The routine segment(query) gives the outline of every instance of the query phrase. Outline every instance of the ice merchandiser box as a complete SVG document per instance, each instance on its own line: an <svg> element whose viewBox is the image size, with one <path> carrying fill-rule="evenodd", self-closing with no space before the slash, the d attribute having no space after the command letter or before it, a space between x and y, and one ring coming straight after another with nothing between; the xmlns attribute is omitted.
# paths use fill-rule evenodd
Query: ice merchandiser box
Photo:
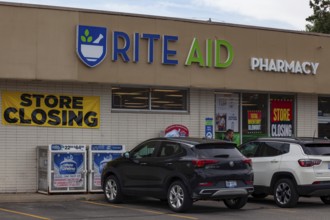
<svg viewBox="0 0 330 220"><path fill-rule="evenodd" d="M122 156L122 155L125 151L125 146L123 145L91 145L89 146L88 155L88 181L89 179L88 190L90 192L98 192L102 191L101 182L101 177L102 171L107 162L113 160Z"/></svg>
<svg viewBox="0 0 330 220"><path fill-rule="evenodd" d="M86 145L78 144L51 144L48 146L38 146L37 149L38 171L37 170L38 178L38 192L43 193L60 193L87 192L87 152Z"/></svg>

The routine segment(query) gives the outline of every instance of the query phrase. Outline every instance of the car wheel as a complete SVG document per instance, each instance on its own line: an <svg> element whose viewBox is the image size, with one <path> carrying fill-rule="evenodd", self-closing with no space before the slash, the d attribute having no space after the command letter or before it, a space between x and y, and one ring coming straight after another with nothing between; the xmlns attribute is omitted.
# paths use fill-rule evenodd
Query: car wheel
<svg viewBox="0 0 330 220"><path fill-rule="evenodd" d="M111 175L106 179L104 189L104 194L107 201L111 203L121 203L123 200L123 195L121 189L120 184L116 176Z"/></svg>
<svg viewBox="0 0 330 220"><path fill-rule="evenodd" d="M257 199L262 199L268 196L268 194L264 193L252 193L252 196Z"/></svg>
<svg viewBox="0 0 330 220"><path fill-rule="evenodd" d="M176 212L183 212L188 210L192 205L192 198L191 198L185 185L180 181L176 181L172 183L168 189L167 198L168 203L171 209Z"/></svg>
<svg viewBox="0 0 330 220"><path fill-rule="evenodd" d="M330 204L330 196L321 196L320 198L324 204Z"/></svg>
<svg viewBox="0 0 330 220"><path fill-rule="evenodd" d="M248 201L248 197L246 196L247 197L242 197L231 199L226 199L225 198L224 203L228 208L233 209L239 209L246 205L247 201Z"/></svg>
<svg viewBox="0 0 330 220"><path fill-rule="evenodd" d="M288 179L281 179L277 181L274 188L274 198L277 205L282 208L288 208L293 207L297 204L299 197L294 184L292 180Z"/></svg>

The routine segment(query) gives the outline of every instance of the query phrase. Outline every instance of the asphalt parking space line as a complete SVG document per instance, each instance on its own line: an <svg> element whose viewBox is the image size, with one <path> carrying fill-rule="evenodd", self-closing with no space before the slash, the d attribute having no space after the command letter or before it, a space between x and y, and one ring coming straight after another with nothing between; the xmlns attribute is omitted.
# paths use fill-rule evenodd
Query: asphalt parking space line
<svg viewBox="0 0 330 220"><path fill-rule="evenodd" d="M87 201L82 201L85 203L93 204L95 205L108 206L116 208L120 208L132 210L136 211L152 213L153 214L166 215L174 217L187 219L198 220L198 218L194 217L181 215L175 214L170 214L162 212L155 211L151 210L142 209L132 208L125 207L109 204L100 203Z"/></svg>
<svg viewBox="0 0 330 220"><path fill-rule="evenodd" d="M108 206L116 208L125 208L120 206L109 204L99 203L95 202L87 201L82 201L85 203L96 204L94 205Z"/></svg>
<svg viewBox="0 0 330 220"><path fill-rule="evenodd" d="M291 213L293 214L298 212L295 210L288 209L282 208L268 208L266 209L260 209L260 211L269 212L274 213L274 211L277 212L282 212Z"/></svg>
<svg viewBox="0 0 330 220"><path fill-rule="evenodd" d="M48 220L50 219L45 217L29 214L30 213L25 213L11 210L0 208L0 211L12 213L16 214L30 217L38 219Z"/></svg>

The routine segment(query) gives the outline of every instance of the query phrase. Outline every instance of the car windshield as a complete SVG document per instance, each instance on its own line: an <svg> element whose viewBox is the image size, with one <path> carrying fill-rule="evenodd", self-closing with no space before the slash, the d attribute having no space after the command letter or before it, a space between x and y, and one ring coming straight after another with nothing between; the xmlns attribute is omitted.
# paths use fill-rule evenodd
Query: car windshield
<svg viewBox="0 0 330 220"><path fill-rule="evenodd" d="M307 155L318 155L325 156L330 155L330 143L315 143L311 144L305 144L304 151Z"/></svg>
<svg viewBox="0 0 330 220"><path fill-rule="evenodd" d="M216 143L218 144L203 144L197 145L195 146L195 150L201 159L202 158L223 158L240 157L243 155L236 149L236 145L234 144L230 144L226 143L224 144L220 144Z"/></svg>

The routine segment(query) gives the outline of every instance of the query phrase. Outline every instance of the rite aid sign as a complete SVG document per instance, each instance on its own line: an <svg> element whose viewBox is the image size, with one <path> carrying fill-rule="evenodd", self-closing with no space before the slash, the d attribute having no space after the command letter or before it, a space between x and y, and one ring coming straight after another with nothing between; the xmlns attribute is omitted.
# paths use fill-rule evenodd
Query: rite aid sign
<svg viewBox="0 0 330 220"><path fill-rule="evenodd" d="M141 58L140 44L148 44L148 51L143 58L149 63L153 63L155 51L161 48L155 48L155 41L161 41L162 46L161 50L162 58L162 64L167 65L177 65L179 62L176 57L177 52L175 48L179 37L171 35L162 35L150 33L139 33L129 34L119 31L112 31L112 42L111 49L112 61L116 62L119 59L125 62L133 62L138 63L142 57ZM83 63L90 67L94 67L101 63L105 58L107 54L107 28L105 27L78 25L76 33L76 51L78 56ZM200 45L205 45L205 42L200 42L195 36L192 40L190 48L185 61L185 65L189 66L193 63L195 63L202 67L226 68L230 66L233 60L234 55L232 45L225 40L215 39L217 40L206 39L206 55L204 58ZM221 55L222 59L220 59L220 49L226 51L226 56Z"/></svg>
<svg viewBox="0 0 330 220"><path fill-rule="evenodd" d="M79 57L83 63L90 67L93 67L99 64L103 61L106 56L107 52L107 29L103 27L81 26L77 26L77 40L76 51Z"/></svg>

